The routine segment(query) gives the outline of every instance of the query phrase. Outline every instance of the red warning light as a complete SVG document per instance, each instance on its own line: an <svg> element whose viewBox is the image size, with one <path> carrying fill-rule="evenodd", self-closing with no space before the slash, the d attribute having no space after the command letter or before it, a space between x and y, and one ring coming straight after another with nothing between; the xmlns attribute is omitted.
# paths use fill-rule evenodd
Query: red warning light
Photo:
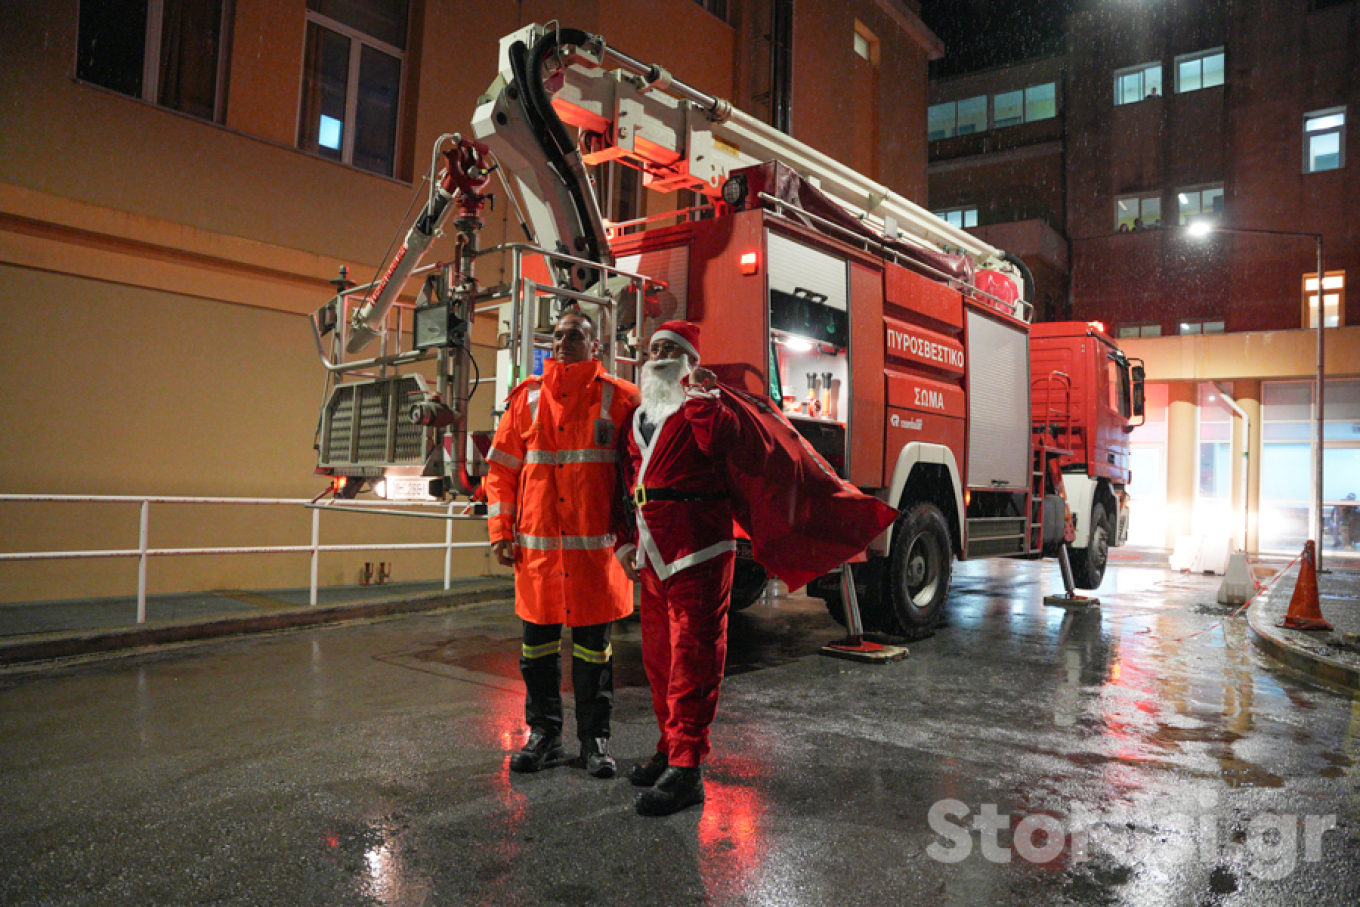
<svg viewBox="0 0 1360 907"><path fill-rule="evenodd" d="M1091 321L1087 323L1091 328L1100 333L1106 333L1106 327L1104 323L1100 321Z"/></svg>
<svg viewBox="0 0 1360 907"><path fill-rule="evenodd" d="M758 271L758 256L756 252L748 252L742 254L739 259L740 267L740 272L744 275L755 275Z"/></svg>

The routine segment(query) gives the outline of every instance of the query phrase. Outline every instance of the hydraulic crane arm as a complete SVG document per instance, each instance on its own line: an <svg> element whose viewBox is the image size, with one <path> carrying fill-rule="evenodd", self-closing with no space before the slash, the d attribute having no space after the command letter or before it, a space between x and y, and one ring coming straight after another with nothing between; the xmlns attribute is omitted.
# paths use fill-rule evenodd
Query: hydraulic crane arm
<svg viewBox="0 0 1360 907"><path fill-rule="evenodd" d="M456 135L453 147L445 152L446 166L439 180L432 188L428 202L408 232L401 247L388 265L372 291L353 314L346 350L352 354L361 351L377 336L384 318L450 213L457 207L461 216L479 219L493 168L486 145Z"/></svg>
<svg viewBox="0 0 1360 907"><path fill-rule="evenodd" d="M1010 256L948 223L874 181L719 99L673 79L665 69L639 61L607 45L603 38L580 31L532 25L501 39L501 72L480 101L473 123L473 132L516 177L538 245L610 263L599 211L582 165L619 160L644 171L648 187L658 192L689 188L716 199L731 171L770 161L780 161L797 171L857 218L887 236L932 251L963 252L975 267L1001 271L1021 282ZM565 276L574 288L594 281L584 272ZM582 151L562 127L574 126L584 134Z"/></svg>

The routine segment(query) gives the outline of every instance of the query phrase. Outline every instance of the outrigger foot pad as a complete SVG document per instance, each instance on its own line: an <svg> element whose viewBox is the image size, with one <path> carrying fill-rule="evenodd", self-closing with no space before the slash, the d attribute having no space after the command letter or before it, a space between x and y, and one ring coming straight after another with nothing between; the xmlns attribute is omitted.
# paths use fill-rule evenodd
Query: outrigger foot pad
<svg viewBox="0 0 1360 907"><path fill-rule="evenodd" d="M1073 610L1081 610L1099 607L1100 599L1093 597L1061 594L1045 596L1044 601L1045 606L1063 607Z"/></svg>
<svg viewBox="0 0 1360 907"><path fill-rule="evenodd" d="M882 664L899 661L908 657L909 653L906 647L884 645L852 637L830 644L819 649L822 655L867 663Z"/></svg>

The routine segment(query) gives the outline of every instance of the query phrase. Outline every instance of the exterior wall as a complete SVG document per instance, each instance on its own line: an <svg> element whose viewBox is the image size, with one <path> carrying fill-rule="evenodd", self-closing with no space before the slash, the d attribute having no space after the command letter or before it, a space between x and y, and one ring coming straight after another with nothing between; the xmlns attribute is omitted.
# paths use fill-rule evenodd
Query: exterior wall
<svg viewBox="0 0 1360 907"><path fill-rule="evenodd" d="M935 211L976 206L979 226L970 230L979 237L1020 257L1030 268L1036 283L1035 306L1037 320L1055 320L1068 316L1069 264L1066 231L1067 203L1067 162L1064 142L1066 58L1056 57L934 81L930 85L930 105L1012 91L1053 81L1056 87L1056 117L937 140L929 143L929 207Z"/></svg>
<svg viewBox="0 0 1360 907"><path fill-rule="evenodd" d="M1360 115L1360 84L1354 79L1360 19L1354 2L1315 11L1295 0L1242 4L1176 2L1148 7L1111 29L1110 0L1073 19L1068 105L1069 235L1073 245L1073 317L1102 320L1114 327L1123 323L1159 323L1170 334L1183 317L1224 319L1228 332L1299 328L1302 274L1316 270L1310 238L1219 234L1200 241L1174 228L1176 189L1220 181L1224 188L1223 226L1324 234L1328 270L1346 269L1349 282L1360 278L1360 244L1355 240L1359 215L1346 200L1360 193L1356 116ZM1347 108L1346 167L1310 175L1302 172L1304 113L1344 104ZM1175 56L1224 46L1227 66L1224 85L1181 94L1174 89ZM1114 71L1153 60L1163 63L1163 97L1117 106L1112 104ZM1113 214L1116 197L1137 193L1160 194L1164 229L1117 234ZM1360 324L1360 307L1352 305L1344 323Z"/></svg>
<svg viewBox="0 0 1360 907"><path fill-rule="evenodd" d="M1057 87L1056 117L941 139L930 143L930 205L934 210L977 204L980 225L1039 219L1060 233L1066 233L1064 131L1066 96L1066 58L1056 57L932 82L930 92L931 105L1012 91L1052 81Z"/></svg>
<svg viewBox="0 0 1360 907"><path fill-rule="evenodd" d="M690 0L655 0L643 17L629 0L451 4L412 0L395 179L305 154L295 147L305 30L305 0L234 0L224 121L212 124L74 79L78 3L7 2L0 49L0 300L8 319L0 378L0 493L279 498L311 498L322 490L312 447L323 378L306 317L334 293L329 283L343 263L360 282L373 276L394 237L399 239L439 135L462 129L495 72L499 37L528 22L554 20L600 33L634 56L660 63L699 89L749 104L759 84L755 49L766 30L767 3L733 0L729 25ZM876 178L923 203L925 69L933 38L900 0L856 0L830 11L796 3L794 135L849 162L869 135ZM0 504L0 552L137 548L138 505ZM152 506L150 545L155 548L309 544L311 514L301 508ZM0 563L0 601L131 595L136 586L136 559ZM150 593L306 586L308 556L153 559ZM443 525L433 521L326 515L321 544L443 542ZM354 584L364 560L388 560L395 581L442 577L443 552L323 554L321 584ZM856 17L873 29L883 48L875 86L892 86L896 101L857 109L847 130L843 80L865 75L852 43ZM519 234L511 205L503 197L486 216L484 247ZM485 377L494 371L497 324L488 318L473 327L474 353ZM481 549L454 553L454 574L498 572ZM491 427L489 384L473 400L472 426ZM487 285L508 278L501 263L487 259L477 275ZM480 524L455 526L454 541L485 540Z"/></svg>
<svg viewBox="0 0 1360 907"><path fill-rule="evenodd" d="M1157 324L1165 337L1119 340L1130 356L1146 359L1148 382L1165 385L1169 400L1165 430L1165 546L1191 532L1199 479L1199 387L1209 381L1231 382L1235 399L1255 422L1245 452L1233 421L1232 512L1242 513L1240 453L1246 453L1246 529L1233 520L1234 541L1258 549L1261 500L1261 382L1292 379L1311 383L1316 374L1316 332L1302 329L1302 279L1316 272L1316 245L1311 236L1218 233L1196 240L1178 227L1178 190L1222 182L1224 193L1223 227L1323 235L1326 272L1344 271L1350 291L1340 330L1327 331L1327 373L1330 381L1360 375L1360 304L1354 302L1360 275L1360 212L1351 200L1360 196L1360 59L1360 3L1342 2L1315 11L1307 0L1277 0L1248 4L1195 0L1145 4L1093 0L1069 21L1067 56L1044 64L1060 72L1058 118L1042 133L1048 121L931 142L930 187L933 210L977 205L980 226L972 231L1030 262L1041 290L1062 286L1069 304L1036 306L1037 317L1103 321L1114 336L1122 325ZM1341 105L1346 108L1345 166L1337 170L1304 174L1304 114ZM932 82L931 104L994 93L1037 82L1034 62ZM1183 93L1176 92L1175 57L1224 47L1225 84ZM1153 61L1162 64L1161 96L1114 105L1115 72ZM1155 195L1161 201L1162 228L1119 233L1115 227L1115 201L1125 195ZM1025 217L1046 218L1069 248L1071 265L1036 267ZM1182 321L1223 320L1227 334L1176 337ZM1024 203L1045 198L1065 211L1052 219L1023 210Z"/></svg>
<svg viewBox="0 0 1360 907"><path fill-rule="evenodd" d="M931 56L938 56L942 46L926 37L914 11L892 0L851 0L845 3L794 3L794 41L796 60L813 59L816 65L794 65L792 136L890 187L909 200L925 205L925 113L928 82L921 77ZM864 60L854 52L855 21L863 23L880 42L878 64Z"/></svg>

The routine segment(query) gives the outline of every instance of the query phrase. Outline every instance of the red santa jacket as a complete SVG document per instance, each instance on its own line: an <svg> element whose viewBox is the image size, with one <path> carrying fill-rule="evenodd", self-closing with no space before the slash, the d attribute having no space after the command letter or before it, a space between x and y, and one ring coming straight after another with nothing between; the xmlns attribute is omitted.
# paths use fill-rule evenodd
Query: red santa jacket
<svg viewBox="0 0 1360 907"><path fill-rule="evenodd" d="M660 579L735 549L732 501L729 495L724 450L738 440L738 426L731 412L719 402L719 390L708 392L687 385L688 399L679 410L659 422L648 442L641 429L641 410L635 412L625 442L628 488L661 489L672 493L705 495L706 500L648 500L638 508L634 542Z"/></svg>

